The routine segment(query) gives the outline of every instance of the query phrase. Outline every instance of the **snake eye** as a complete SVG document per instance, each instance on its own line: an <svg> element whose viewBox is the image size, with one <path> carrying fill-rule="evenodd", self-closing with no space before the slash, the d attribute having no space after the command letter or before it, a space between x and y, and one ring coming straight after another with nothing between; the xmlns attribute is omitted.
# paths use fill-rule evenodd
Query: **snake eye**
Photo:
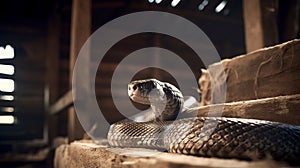
<svg viewBox="0 0 300 168"><path fill-rule="evenodd" d="M134 92L137 88L137 86L135 85L132 87L133 89Z"/></svg>
<svg viewBox="0 0 300 168"><path fill-rule="evenodd" d="M156 87L156 82L152 82L152 88L156 88L157 86Z"/></svg>

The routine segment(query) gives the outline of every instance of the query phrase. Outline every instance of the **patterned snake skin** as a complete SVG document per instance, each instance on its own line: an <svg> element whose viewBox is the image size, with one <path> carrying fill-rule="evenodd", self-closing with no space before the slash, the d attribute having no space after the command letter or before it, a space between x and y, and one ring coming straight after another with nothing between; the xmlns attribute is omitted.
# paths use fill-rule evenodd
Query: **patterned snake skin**
<svg viewBox="0 0 300 168"><path fill-rule="evenodd" d="M168 83L161 82L155 79L135 81L129 84L128 93L131 99L139 103L148 104L153 103L149 99L152 90L156 90L154 97L161 101L163 95L166 95L166 103L165 108L162 112L156 114L156 120L145 122L119 122L111 125L108 135L108 140L111 146L122 147L139 147L161 149L166 149L170 152L209 157L233 158L253 160L265 158L271 158L276 160L293 161L298 161L300 158L300 126L295 126L274 122L260 120L236 118L200 117L185 118L174 120L182 107L183 101L183 97L180 91L175 87ZM156 107L151 108L155 111Z"/></svg>

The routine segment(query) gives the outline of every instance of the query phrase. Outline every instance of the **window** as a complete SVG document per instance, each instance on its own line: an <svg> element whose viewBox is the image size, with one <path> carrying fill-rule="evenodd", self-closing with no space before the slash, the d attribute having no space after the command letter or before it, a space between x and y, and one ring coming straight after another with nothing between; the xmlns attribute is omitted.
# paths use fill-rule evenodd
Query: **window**
<svg viewBox="0 0 300 168"><path fill-rule="evenodd" d="M13 95L15 88L15 82L13 78L13 76L15 73L15 68L13 65L13 60L15 56L14 49L14 48L9 45L4 46L6 47L0 47L0 124L14 124L16 120L15 119L14 113L15 111L13 106L12 106L14 99L14 95Z"/></svg>

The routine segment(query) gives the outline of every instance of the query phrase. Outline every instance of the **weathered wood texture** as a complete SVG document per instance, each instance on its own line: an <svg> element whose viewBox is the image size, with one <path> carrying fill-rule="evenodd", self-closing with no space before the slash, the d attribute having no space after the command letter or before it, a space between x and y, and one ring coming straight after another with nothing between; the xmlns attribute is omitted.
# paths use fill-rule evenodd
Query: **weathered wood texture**
<svg viewBox="0 0 300 168"><path fill-rule="evenodd" d="M78 54L81 48L87 39L90 35L91 31L91 0L73 0L72 9L71 32L70 56L70 85L72 84L73 70ZM69 142L73 141L77 139L81 139L84 133L84 131L76 115L75 111L72 106L69 110L68 121L69 127L68 125ZM83 90L79 93L77 89L72 93L76 100L79 96L84 98L88 95L84 94L89 92L85 89L89 89L90 87L81 86ZM85 63L86 67L89 67L90 57L88 53L85 58ZM82 71L83 74L89 76L89 68L83 68ZM89 81L81 81L80 84L85 84L89 86Z"/></svg>
<svg viewBox="0 0 300 168"><path fill-rule="evenodd" d="M278 7L278 0L243 0L244 23L245 27L246 45L247 52L249 52L278 43L278 27L277 23L278 17L277 19Z"/></svg>
<svg viewBox="0 0 300 168"><path fill-rule="evenodd" d="M299 111L300 103L300 94L296 94L298 95L281 96L269 98L260 99L256 100L240 101L236 102L221 104L210 105L198 107L193 110L189 111L185 116L195 116L204 117L208 116L225 117L241 118L254 119L266 120L285 123L295 125L300 125L300 115Z"/></svg>
<svg viewBox="0 0 300 168"><path fill-rule="evenodd" d="M254 162L224 159L210 158L206 158L161 152L155 150L131 148L111 148L95 144L90 141L76 141L68 145L62 145L56 149L54 163L54 168L83 167L129 167L137 167L150 168L157 167L161 168L172 167L199 167L203 168L220 167L229 168L236 167L245 167L243 168L252 167L277 167L288 166L283 163L279 163L272 161L256 161Z"/></svg>
<svg viewBox="0 0 300 168"><path fill-rule="evenodd" d="M226 102L230 102L263 98L285 95L300 94L300 40L294 40L272 47L264 48L248 54L236 57L232 59L226 59L221 62L224 68L226 78L226 82L216 83L216 85L222 86L226 85L227 90L226 93ZM211 104L211 96L210 79L209 79L211 71L218 64L213 64L209 66L207 73L204 72L199 80L200 89L202 92L202 96L201 104L204 105Z"/></svg>

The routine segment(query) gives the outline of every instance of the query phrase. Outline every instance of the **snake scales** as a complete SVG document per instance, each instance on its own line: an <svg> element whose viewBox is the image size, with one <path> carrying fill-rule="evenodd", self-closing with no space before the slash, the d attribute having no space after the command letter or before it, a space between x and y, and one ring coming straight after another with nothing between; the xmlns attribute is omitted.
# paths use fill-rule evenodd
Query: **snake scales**
<svg viewBox="0 0 300 168"><path fill-rule="evenodd" d="M173 85L153 79L132 81L128 86L128 93L130 98L136 102L150 105L155 113L156 119L151 121L143 122L126 122L122 121L111 125L108 135L108 141L111 146L124 147L140 147L162 149L166 149L170 152L209 157L233 158L254 160L265 158L271 158L276 160L295 161L300 160L300 127L281 123L260 120L250 119L215 117L196 117L184 118L175 120L183 105L183 97L181 92ZM166 100L162 110L158 102L163 102L163 95Z"/></svg>

